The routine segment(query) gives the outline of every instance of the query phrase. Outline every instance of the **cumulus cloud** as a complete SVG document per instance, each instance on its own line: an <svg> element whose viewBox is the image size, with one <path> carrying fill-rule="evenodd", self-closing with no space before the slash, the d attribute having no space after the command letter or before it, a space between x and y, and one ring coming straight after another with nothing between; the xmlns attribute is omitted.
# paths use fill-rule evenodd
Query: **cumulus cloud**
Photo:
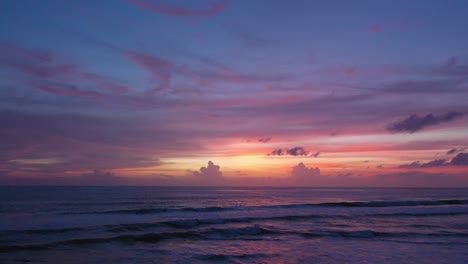
<svg viewBox="0 0 468 264"><path fill-rule="evenodd" d="M308 156L310 152L310 151L305 150L305 148L303 147L293 147L295 148L287 149L276 149L266 155L271 156L281 156L285 155L294 156ZM317 154L318 157L318 155L319 154L315 153L313 155Z"/></svg>
<svg viewBox="0 0 468 264"><path fill-rule="evenodd" d="M200 179L214 181L218 182L224 180L224 178L221 171L220 172L220 167L219 165L215 165L212 161L209 161L207 167L202 167L201 166L200 171L193 172L193 176L194 176Z"/></svg>
<svg viewBox="0 0 468 264"><path fill-rule="evenodd" d="M304 165L302 162L292 168L292 175L291 173L292 178L297 179L308 179L311 177L316 177L320 176L320 169L318 168L309 168Z"/></svg>
<svg viewBox="0 0 468 264"><path fill-rule="evenodd" d="M407 118L402 120L396 121L391 123L387 126L387 130L391 132L406 132L413 133L417 131L421 130L429 126L437 125L437 124L451 121L461 117L465 114L464 113L458 112L449 112L442 115L434 115L431 113L424 116L420 116L416 114L414 114Z"/></svg>
<svg viewBox="0 0 468 264"><path fill-rule="evenodd" d="M309 151L307 151L302 147L294 147L294 148L287 150L287 152L289 155L296 156L307 156L309 153Z"/></svg>
<svg viewBox="0 0 468 264"><path fill-rule="evenodd" d="M281 156L287 154L285 153L284 153L282 149L276 149L271 152L266 155L270 156Z"/></svg>
<svg viewBox="0 0 468 264"><path fill-rule="evenodd" d="M407 164L400 165L399 168L405 168L409 169L422 168L439 167L446 166L468 166L468 154L466 153L459 153L450 161L448 161L444 159L433 160L426 163L419 161L417 161Z"/></svg>

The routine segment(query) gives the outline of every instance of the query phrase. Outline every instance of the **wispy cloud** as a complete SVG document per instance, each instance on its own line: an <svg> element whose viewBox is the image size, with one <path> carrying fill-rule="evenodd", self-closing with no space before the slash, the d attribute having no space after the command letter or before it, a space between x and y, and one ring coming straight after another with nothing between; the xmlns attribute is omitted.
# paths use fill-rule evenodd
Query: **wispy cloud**
<svg viewBox="0 0 468 264"><path fill-rule="evenodd" d="M449 155L455 154L456 153L465 151L467 148L452 148L454 149L450 149L449 152L448 150L446 154Z"/></svg>
<svg viewBox="0 0 468 264"><path fill-rule="evenodd" d="M171 76L171 72L173 68L173 64L165 59L157 57L156 56L136 51L129 50L124 53L132 60L132 61L149 72L156 80L160 82L159 86L151 90L152 93L157 93L168 89L170 84Z"/></svg>
<svg viewBox="0 0 468 264"><path fill-rule="evenodd" d="M441 167L446 166L468 166L468 153L460 153L453 157L451 161L449 161L445 159L439 159L430 161L425 163L420 161L416 161L409 164L404 164L399 166L399 168L405 168L409 169L422 168Z"/></svg>
<svg viewBox="0 0 468 264"><path fill-rule="evenodd" d="M433 126L442 123L448 122L464 116L464 113L458 112L449 112L442 115L434 115L431 113L424 116L419 116L418 114L414 114L407 118L402 120L396 121L391 123L387 126L387 130L391 132L406 132L413 133L417 131L421 130L429 126Z"/></svg>
<svg viewBox="0 0 468 264"><path fill-rule="evenodd" d="M66 60L60 55L50 51L38 49L30 49L14 44L0 44L0 67L9 69L14 71L12 79L18 80L22 84L44 92L63 96L94 97L103 95L104 93L117 94L123 94L129 92L130 88L123 84L118 83L107 77L89 71L84 67ZM84 83L94 89L83 89L79 86Z"/></svg>
<svg viewBox="0 0 468 264"><path fill-rule="evenodd" d="M98 97L103 95L99 93L94 91L89 91L83 90L74 85L70 84L55 83L47 82L33 82L29 85L35 89L41 90L41 91L53 94L65 96L92 97Z"/></svg>
<svg viewBox="0 0 468 264"><path fill-rule="evenodd" d="M407 169L422 168L437 167L446 166L450 164L450 163L443 159L440 159L436 160L430 161L426 163L418 161L413 162L409 164L404 164L399 166L399 168L405 168Z"/></svg>
<svg viewBox="0 0 468 264"><path fill-rule="evenodd" d="M127 0L132 4L136 6L152 12L165 15L185 17L208 17L217 15L227 7L228 1L224 0L211 2L207 8L198 10L180 6L163 4L159 3L155 0L151 1L147 0Z"/></svg>
<svg viewBox="0 0 468 264"><path fill-rule="evenodd" d="M313 153L309 156L317 158L321 153L322 152L315 152L317 153Z"/></svg>
<svg viewBox="0 0 468 264"><path fill-rule="evenodd" d="M262 143L266 143L272 140L272 137L261 137L263 138L259 138L257 141Z"/></svg>
<svg viewBox="0 0 468 264"><path fill-rule="evenodd" d="M36 60L41 62L48 63L53 61L56 60L56 55L44 50L38 49L30 49L22 47L13 43L0 43L0 54L9 55L13 55L19 57L25 57Z"/></svg>

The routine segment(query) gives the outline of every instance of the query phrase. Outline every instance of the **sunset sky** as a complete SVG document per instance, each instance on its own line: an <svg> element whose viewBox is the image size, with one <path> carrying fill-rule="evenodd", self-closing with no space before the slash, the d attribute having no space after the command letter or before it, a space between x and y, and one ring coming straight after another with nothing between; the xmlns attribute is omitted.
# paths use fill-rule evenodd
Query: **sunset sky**
<svg viewBox="0 0 468 264"><path fill-rule="evenodd" d="M198 0L194 1L132 0L97 1L93 0L2 0L0 6L0 184L195 185L342 186L468 186L468 1L362 1Z"/></svg>

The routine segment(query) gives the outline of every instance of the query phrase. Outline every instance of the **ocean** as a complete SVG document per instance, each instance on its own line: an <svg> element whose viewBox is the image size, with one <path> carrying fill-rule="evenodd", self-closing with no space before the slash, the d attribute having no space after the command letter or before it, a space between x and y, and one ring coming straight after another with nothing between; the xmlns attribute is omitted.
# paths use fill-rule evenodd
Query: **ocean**
<svg viewBox="0 0 468 264"><path fill-rule="evenodd" d="M285 263L468 263L468 189L354 188L272 188L212 187L5 187L0 187L0 263Z"/></svg>

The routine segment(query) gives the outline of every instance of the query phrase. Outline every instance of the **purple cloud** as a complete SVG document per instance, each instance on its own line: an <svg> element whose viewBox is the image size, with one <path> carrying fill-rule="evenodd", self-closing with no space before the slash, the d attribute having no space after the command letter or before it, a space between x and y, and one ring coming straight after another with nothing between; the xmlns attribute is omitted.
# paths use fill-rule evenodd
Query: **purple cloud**
<svg viewBox="0 0 468 264"><path fill-rule="evenodd" d="M268 154L266 155L271 156L281 156L285 154L282 149L276 149L274 150Z"/></svg>
<svg viewBox="0 0 468 264"><path fill-rule="evenodd" d="M416 80L408 80L396 81L392 83L383 85L385 86L380 91L387 93L398 95L407 95L430 94L445 94L449 92L454 93L454 92L461 93L465 92L466 88L460 87L460 80L456 78L452 79L422 80L414 81Z"/></svg>
<svg viewBox="0 0 468 264"><path fill-rule="evenodd" d="M93 91L82 90L75 85L69 84L58 83L42 82L32 82L31 84L30 82L30 87L45 92L58 95L67 96L98 97L102 95L100 93Z"/></svg>
<svg viewBox="0 0 468 264"><path fill-rule="evenodd" d="M270 141L271 141L272 137L262 137L264 138L260 138L256 141L263 143L266 143Z"/></svg>
<svg viewBox="0 0 468 264"><path fill-rule="evenodd" d="M446 160L442 159L438 159L440 160L435 160L425 163L418 161L413 162L409 164L404 164L399 166L399 168L405 168L409 169L420 168L424 168L435 167L446 166L450 164Z"/></svg>
<svg viewBox="0 0 468 264"><path fill-rule="evenodd" d="M460 153L454 157L451 161L450 164L454 166L468 166L468 153Z"/></svg>
<svg viewBox="0 0 468 264"><path fill-rule="evenodd" d="M318 152L310 154L311 157L317 158L321 153L322 152Z"/></svg>
<svg viewBox="0 0 468 264"><path fill-rule="evenodd" d="M413 162L409 164L404 164L399 166L399 168L405 168L409 169L420 168L441 167L446 166L468 166L468 154L466 153L458 153L450 162L444 159L441 159L430 161L426 163L418 161Z"/></svg>
<svg viewBox="0 0 468 264"><path fill-rule="evenodd" d="M287 150L287 152L289 155L296 156L307 156L309 153L309 151L307 151L302 147L294 147L294 148Z"/></svg>
<svg viewBox="0 0 468 264"><path fill-rule="evenodd" d="M111 81L110 79L100 75L94 73L86 72L81 72L79 75L82 79L91 81L92 82L97 86L97 88L103 89L111 92L117 94L122 94L126 93L130 91L129 87L125 85Z"/></svg>
<svg viewBox="0 0 468 264"><path fill-rule="evenodd" d="M17 57L24 57L36 60L36 61L41 62L47 63L51 62L56 59L56 55L44 50L38 49L27 49L12 43L0 43L0 54L11 55L9 56L13 55Z"/></svg>
<svg viewBox="0 0 468 264"><path fill-rule="evenodd" d="M159 86L151 90L151 92L154 93L160 92L168 89L170 84L171 76L171 72L173 67L172 63L164 59L151 55L135 51L128 50L125 53L133 62L146 70L151 73L154 78L160 82Z"/></svg>
<svg viewBox="0 0 468 264"><path fill-rule="evenodd" d="M308 156L310 152L310 151L305 150L305 148L303 147L293 147L295 148L287 149L276 149L266 155L271 156L281 156L285 155L296 156ZM318 154L317 155L318 157Z"/></svg>
<svg viewBox="0 0 468 264"><path fill-rule="evenodd" d="M454 148L448 151L447 152L446 154L448 155L455 154L455 153L464 151L468 148Z"/></svg>
<svg viewBox="0 0 468 264"><path fill-rule="evenodd" d="M49 78L61 76L69 76L73 74L76 70L76 66L71 64L47 65L39 65L39 64L23 62L7 60L0 60L0 66L4 66L14 69L22 73L33 77L42 78Z"/></svg>
<svg viewBox="0 0 468 264"><path fill-rule="evenodd" d="M132 4L136 6L147 10L155 13L173 16L190 17L205 17L214 16L218 14L226 8L228 3L227 1L215 1L211 3L207 9L203 10L197 10L179 6L173 5L158 4L155 0L153 2L141 0L127 0Z"/></svg>
<svg viewBox="0 0 468 264"><path fill-rule="evenodd" d="M309 179L312 177L316 177L320 176L320 169L318 168L309 168L304 165L302 162L292 168L292 172L291 177L293 177L295 179Z"/></svg>
<svg viewBox="0 0 468 264"><path fill-rule="evenodd" d="M22 73L33 77L42 78L48 78L60 76L69 76L75 73L78 68L75 64L59 62L60 56L51 52L45 50L25 48L15 44L7 43L0 43L0 66L16 70Z"/></svg>
<svg viewBox="0 0 468 264"><path fill-rule="evenodd" d="M201 166L200 171L193 172L193 175L197 181L199 180L207 184L219 184L219 182L224 180L224 178L219 165L215 165L212 161L209 161L207 167L202 167Z"/></svg>
<svg viewBox="0 0 468 264"><path fill-rule="evenodd" d="M63 59L63 57L50 51L24 48L18 45L10 44L0 44L0 66L15 71L16 74L21 74L20 77L15 76L11 79L17 80L21 83L34 89L40 90L47 93L65 96L101 96L100 92L93 91L89 89L85 90L79 88L84 82L96 90L103 90L115 94L122 94L128 92L130 88L122 84L117 83L108 78L95 73L90 72L77 64L71 63Z"/></svg>
<svg viewBox="0 0 468 264"><path fill-rule="evenodd" d="M417 131L421 130L429 126L433 126L442 123L448 122L464 116L464 113L458 112L448 112L447 114L439 115L434 115L431 113L425 116L421 116L414 114L409 117L405 119L390 123L387 127L387 130L391 132L406 132L413 133Z"/></svg>

